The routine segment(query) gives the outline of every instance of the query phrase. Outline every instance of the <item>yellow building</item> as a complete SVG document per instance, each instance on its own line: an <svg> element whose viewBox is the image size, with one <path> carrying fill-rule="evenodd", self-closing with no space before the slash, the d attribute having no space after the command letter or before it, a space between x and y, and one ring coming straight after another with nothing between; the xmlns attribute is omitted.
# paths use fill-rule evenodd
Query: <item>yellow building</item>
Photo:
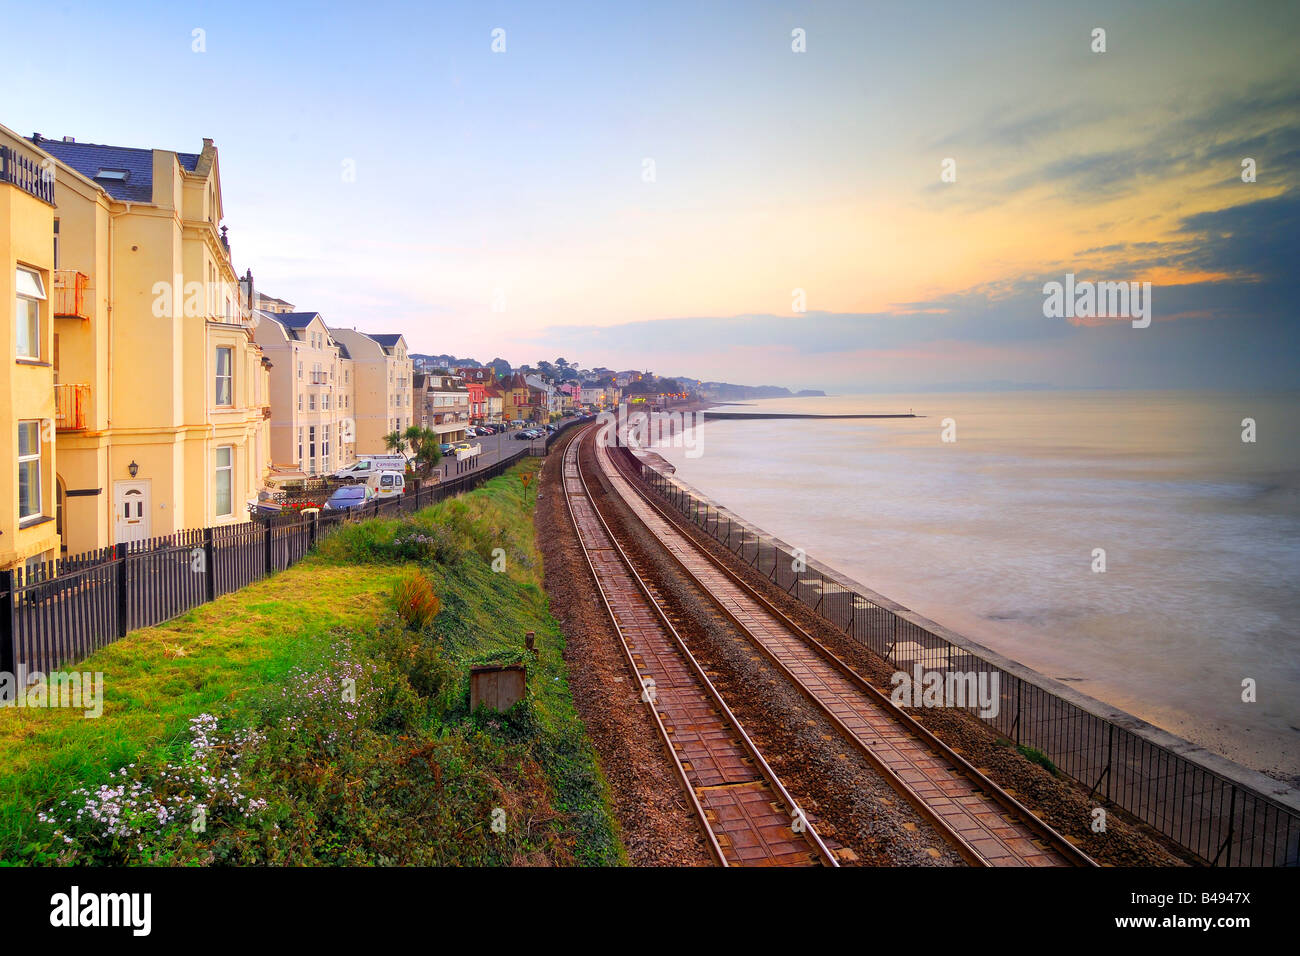
<svg viewBox="0 0 1300 956"><path fill-rule="evenodd" d="M269 467L269 379L260 347L253 340L251 275L243 287L233 268L222 220L222 198L217 151L209 139L198 154L49 140L38 136L31 141L55 160L53 243L57 285L77 290L78 306L54 320L53 361L58 410L57 462L63 550L70 554L108 545L248 519L246 503L256 497Z"/></svg>
<svg viewBox="0 0 1300 956"><path fill-rule="evenodd" d="M352 431L352 365L346 347L335 341L319 312L271 311L257 309L255 337L271 364L271 449L274 465L293 467L310 476L327 475L355 461Z"/></svg>
<svg viewBox="0 0 1300 956"><path fill-rule="evenodd" d="M57 559L59 546L56 469L54 365L57 357L54 333L54 196L52 159L12 132L0 126L0 297L3 301L3 343L0 347L0 462L4 463L0 481L0 570Z"/></svg>
<svg viewBox="0 0 1300 956"><path fill-rule="evenodd" d="M393 432L403 433L420 415L414 406L413 367L405 340L400 334L361 333L353 329L329 328L331 337L346 353L349 362L344 365L345 390L350 390L352 414L345 420L344 425L355 454L381 454L386 451L385 436Z"/></svg>

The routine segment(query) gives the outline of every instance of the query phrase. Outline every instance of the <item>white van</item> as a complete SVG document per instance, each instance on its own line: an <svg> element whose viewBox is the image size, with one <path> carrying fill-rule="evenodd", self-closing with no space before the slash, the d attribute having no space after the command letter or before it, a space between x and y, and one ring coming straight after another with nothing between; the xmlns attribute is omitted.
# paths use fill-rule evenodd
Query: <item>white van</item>
<svg viewBox="0 0 1300 956"><path fill-rule="evenodd" d="M375 497L380 499L399 496L405 493L404 472L386 470L372 475L365 479L365 483L374 491Z"/></svg>
<svg viewBox="0 0 1300 956"><path fill-rule="evenodd" d="M333 474L336 479L352 481L367 481L370 477L385 471L404 472L407 464L405 456L398 455L371 455L361 456L359 460L353 464L340 469Z"/></svg>

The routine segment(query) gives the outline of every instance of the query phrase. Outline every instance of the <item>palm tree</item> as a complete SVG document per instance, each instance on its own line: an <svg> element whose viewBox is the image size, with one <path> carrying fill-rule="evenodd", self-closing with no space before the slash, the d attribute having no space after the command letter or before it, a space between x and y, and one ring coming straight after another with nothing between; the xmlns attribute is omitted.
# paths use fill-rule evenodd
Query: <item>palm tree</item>
<svg viewBox="0 0 1300 956"><path fill-rule="evenodd" d="M403 436L400 432L395 430L385 435L383 440L386 448L391 451L401 453L404 442Z"/></svg>
<svg viewBox="0 0 1300 956"><path fill-rule="evenodd" d="M402 437L414 456L417 452L419 444L426 430L420 426L412 423L405 431Z"/></svg>
<svg viewBox="0 0 1300 956"><path fill-rule="evenodd" d="M441 458L439 435L430 429L422 428L418 430L414 445L416 459L431 469L437 466Z"/></svg>

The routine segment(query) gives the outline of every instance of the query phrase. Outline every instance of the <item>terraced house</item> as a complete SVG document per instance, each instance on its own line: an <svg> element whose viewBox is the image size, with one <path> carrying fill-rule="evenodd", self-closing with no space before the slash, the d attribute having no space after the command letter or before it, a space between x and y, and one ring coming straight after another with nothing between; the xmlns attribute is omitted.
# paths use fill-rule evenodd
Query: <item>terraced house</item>
<svg viewBox="0 0 1300 956"><path fill-rule="evenodd" d="M60 542L54 421L56 412L54 312L63 307L55 296L54 243L54 193L51 158L6 128L0 126L0 298L3 302L3 342L0 357L4 372L0 380L0 462L5 463L0 478L0 570L57 559Z"/></svg>
<svg viewBox="0 0 1300 956"><path fill-rule="evenodd" d="M457 375L429 373L416 373L415 378L418 424L435 432L441 442L451 442L466 439L466 426L470 423L471 413L470 393L463 379Z"/></svg>
<svg viewBox="0 0 1300 956"><path fill-rule="evenodd" d="M356 441L353 424L353 364L346 346L336 341L319 312L267 311L258 309L255 337L272 365L270 381L271 403L271 454L275 467L289 466L309 475L327 474L353 461Z"/></svg>
<svg viewBox="0 0 1300 956"><path fill-rule="evenodd" d="M413 367L405 340L401 334L366 334L353 329L329 328L331 336L346 349L352 363L355 454L379 454L386 450L384 438L393 431L403 432L413 423L418 423L419 413L414 404Z"/></svg>
<svg viewBox="0 0 1300 956"><path fill-rule="evenodd" d="M262 485L269 463L269 380L262 350L254 340L251 281L240 287L222 219L222 192L217 150L210 139L195 153L50 140L36 135L30 145L52 159L54 206L48 240L58 301L45 360L52 368L57 440L53 463L62 551L69 553L201 527L247 520L246 506Z"/></svg>

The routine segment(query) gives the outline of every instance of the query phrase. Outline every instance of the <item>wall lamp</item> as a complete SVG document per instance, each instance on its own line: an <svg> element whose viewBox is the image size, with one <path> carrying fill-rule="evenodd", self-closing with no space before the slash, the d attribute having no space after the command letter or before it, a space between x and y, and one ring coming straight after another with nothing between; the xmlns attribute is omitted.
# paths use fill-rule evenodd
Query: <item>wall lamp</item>
<svg viewBox="0 0 1300 956"><path fill-rule="evenodd" d="M138 475L139 467L135 460L133 459L128 466L128 471L131 478L135 478Z"/></svg>

